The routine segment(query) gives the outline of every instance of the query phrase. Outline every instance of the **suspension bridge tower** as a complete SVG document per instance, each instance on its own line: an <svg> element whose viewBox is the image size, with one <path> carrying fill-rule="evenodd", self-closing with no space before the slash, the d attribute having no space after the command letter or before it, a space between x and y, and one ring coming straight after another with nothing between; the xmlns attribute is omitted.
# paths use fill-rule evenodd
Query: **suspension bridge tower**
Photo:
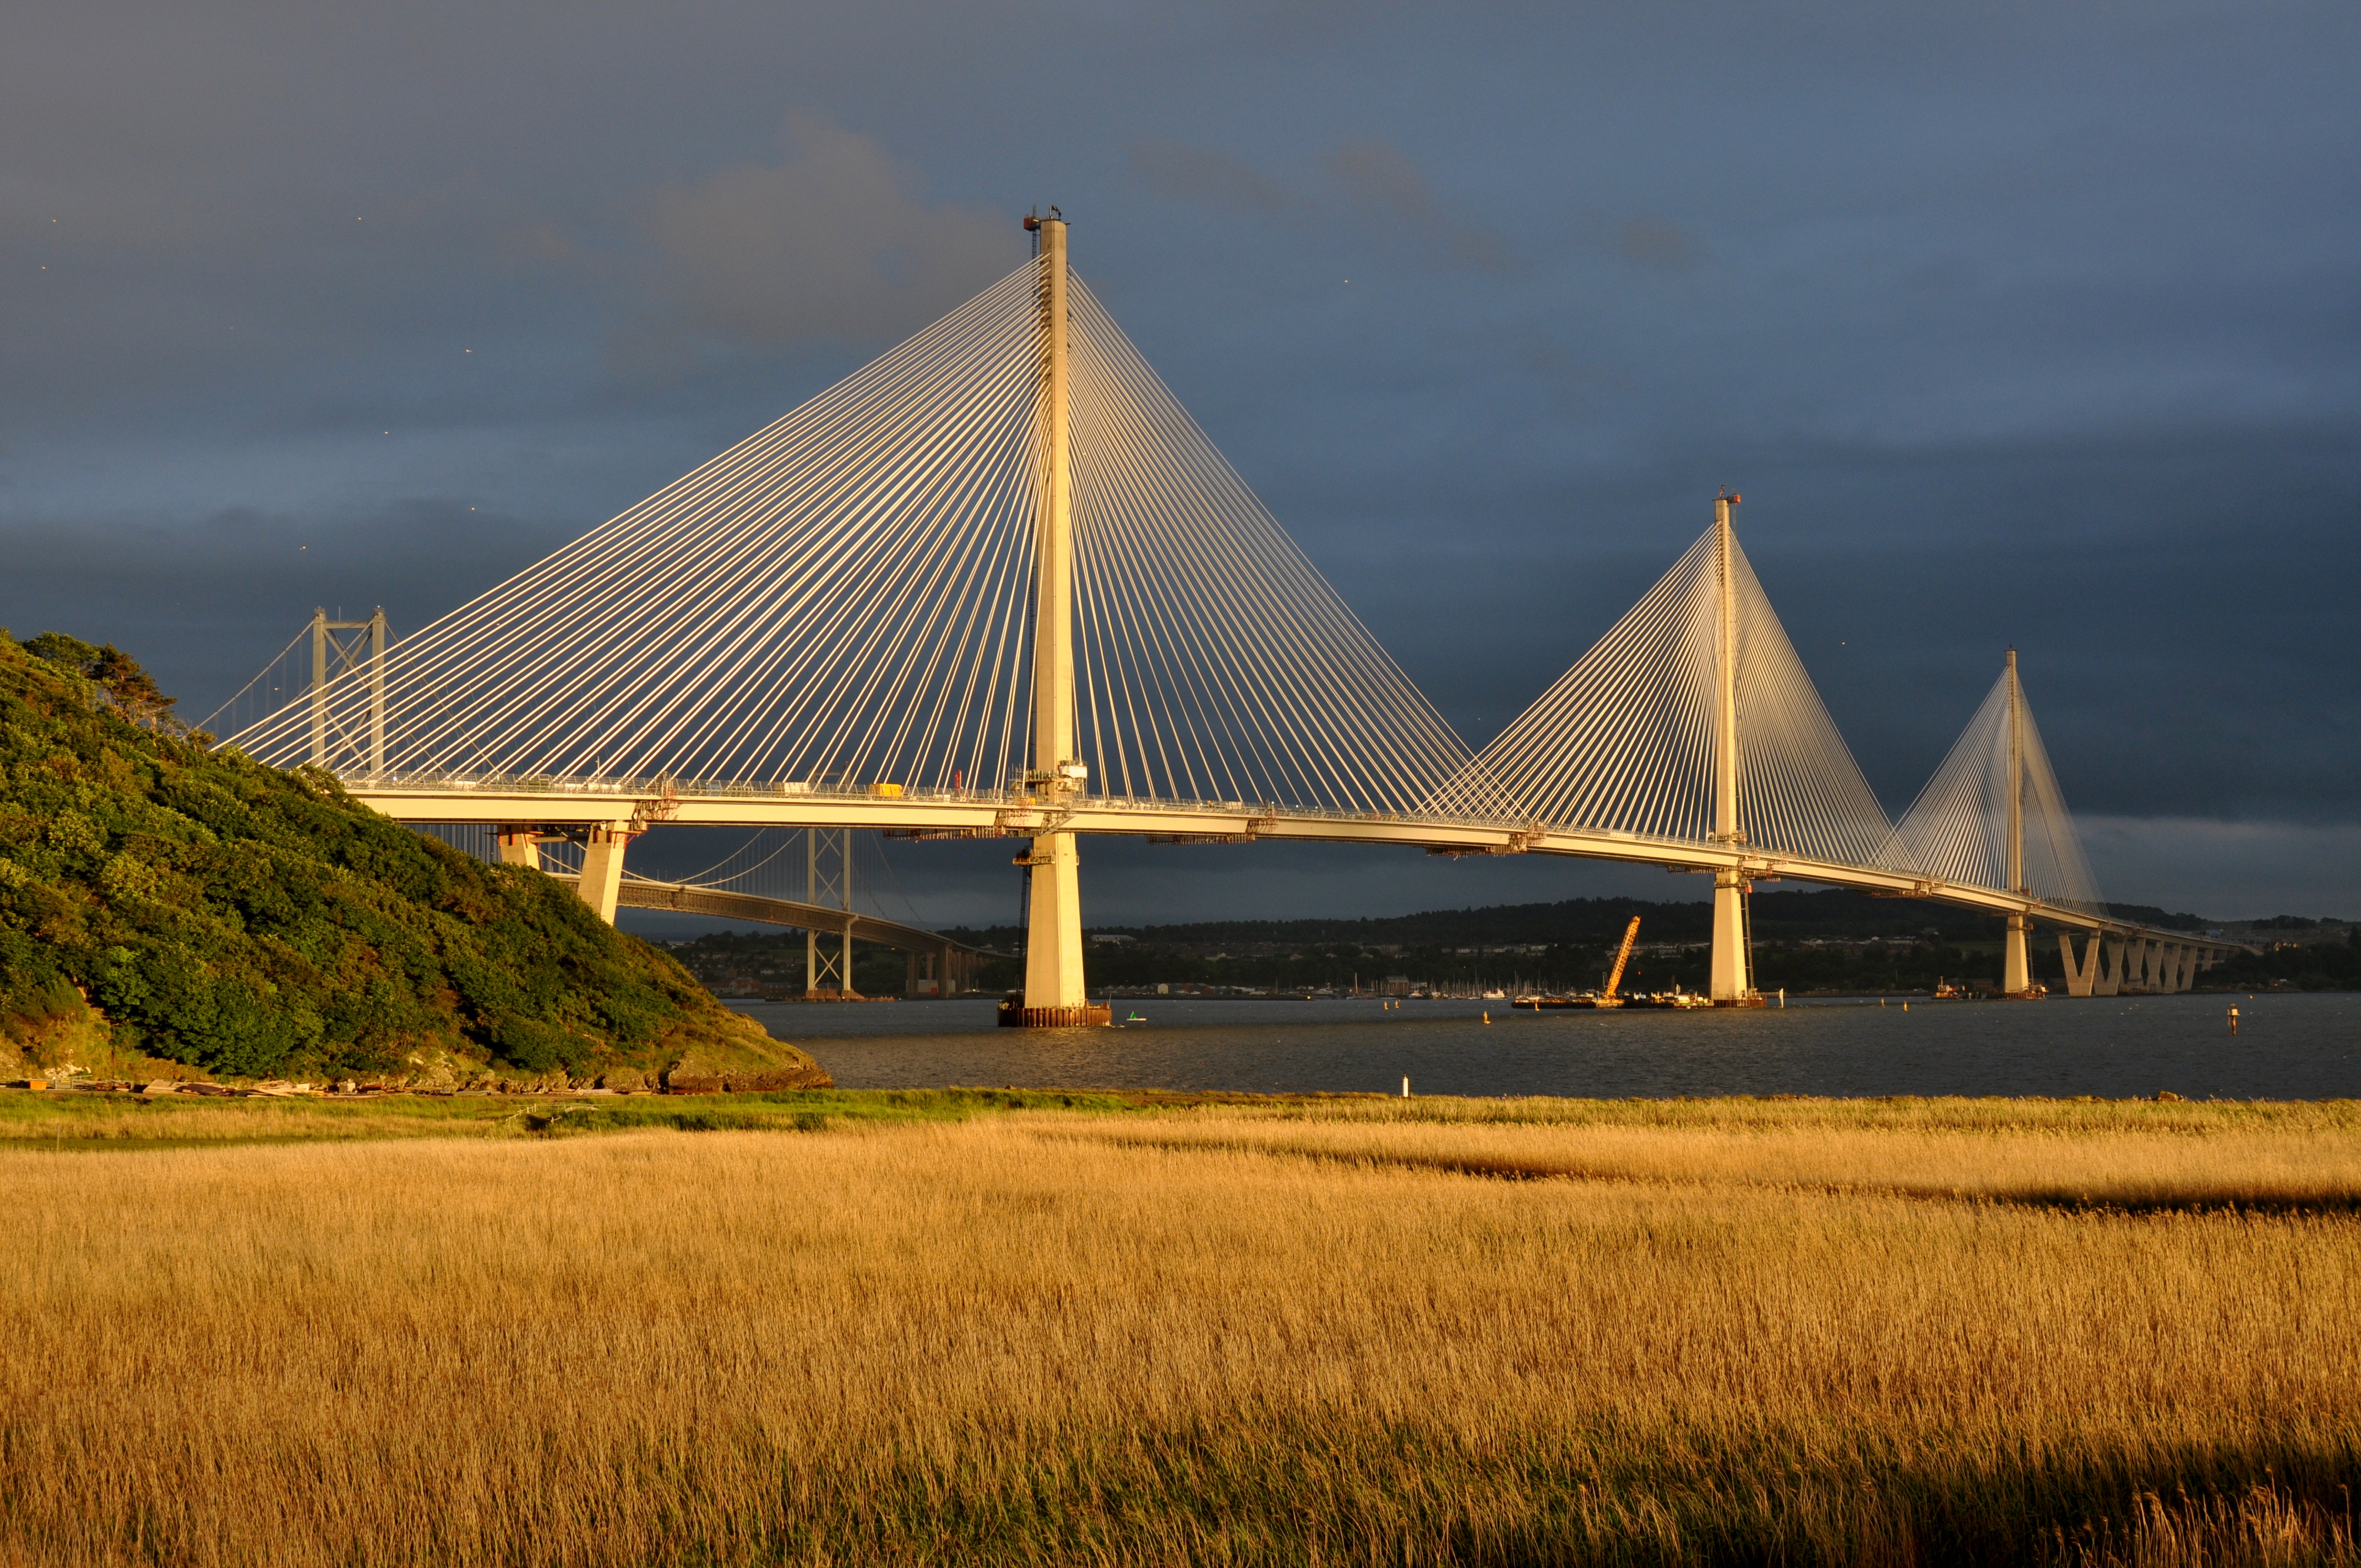
<svg viewBox="0 0 2361 1568"><path fill-rule="evenodd" d="M1731 510L1741 498L1725 490L1715 501L1715 547L1718 594L1713 840L1737 852L1746 841L1739 813L1739 749L1737 685L1739 626ZM1731 864L1716 872L1709 996L1716 1006L1742 1007L1763 1004L1752 983L1748 899L1750 885L1742 867Z"/></svg>
<svg viewBox="0 0 2361 1568"><path fill-rule="evenodd" d="M1073 558L1071 531L1071 405L1070 378L1067 225L1054 206L1048 218L1026 220L1038 236L1039 388L1033 576L1034 588L1032 762L1024 781L1051 828L1036 834L1023 860L1029 880L1025 984L1020 1005L1003 1004L1000 1023L1015 1026L1061 1027L1111 1023L1110 1008L1088 1004L1085 985L1075 834L1054 827L1086 786L1087 768L1078 758L1073 647Z"/></svg>

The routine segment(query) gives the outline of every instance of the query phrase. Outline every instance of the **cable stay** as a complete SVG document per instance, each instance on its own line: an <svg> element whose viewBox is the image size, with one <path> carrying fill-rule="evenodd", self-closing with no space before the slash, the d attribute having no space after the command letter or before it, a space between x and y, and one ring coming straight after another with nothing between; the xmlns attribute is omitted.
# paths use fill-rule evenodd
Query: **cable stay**
<svg viewBox="0 0 2361 1568"><path fill-rule="evenodd" d="M1270 837L1419 846L1434 854L1551 852L1664 864L1715 876L1712 1000L1755 1006L1746 898L1754 881L1781 873L1960 903L2008 919L2007 990L2033 994L2026 938L2033 924L2108 919L2011 665L1898 829L1867 784L1736 539L1727 490L1710 528L1609 631L1478 755L1459 739L1274 519L1067 263L1067 225L1052 208L1036 257L921 332L640 503L394 645L381 612L364 624L313 617L309 677L291 647L230 706L236 746L263 762L330 768L366 803L487 857L567 872L602 919L633 898L803 905L808 986L823 993L851 976L856 902L899 884L866 832L1025 839L1026 984L999 1012L1004 1025L1065 1028L1106 1021L1084 991L1077 837L1111 832L1224 843ZM625 847L663 822L760 829L685 883L626 873Z"/></svg>
<svg viewBox="0 0 2361 1568"><path fill-rule="evenodd" d="M1444 803L1475 806L1477 791L1505 792L1520 814L1540 824L1642 838L1705 842L1719 840L1715 819L1717 676L1722 622L1717 532L1710 528L1596 645L1479 755L1466 785L1444 793ZM1744 847L1865 867L1901 869L1910 864L1882 806L1829 716L1734 535L1730 541L1736 639L1737 836Z"/></svg>
<svg viewBox="0 0 2361 1568"><path fill-rule="evenodd" d="M658 493L388 651L384 673L386 775L402 779L691 780L707 784L889 783L938 791L995 793L1065 759L1033 756L1029 592L1041 455L1038 267L1028 263L909 341ZM1095 794L1145 800L1246 801L1351 812L1407 811L1468 764L1469 751L1279 527L1078 279L1070 290L1077 745ZM325 690L332 769L375 776L347 737L369 731L365 685L345 676ZM250 755L284 765L307 760L315 703L265 718L233 738Z"/></svg>
<svg viewBox="0 0 2361 1568"><path fill-rule="evenodd" d="M2107 910L2017 677L2013 651L2006 667L1937 771L1904 816L1897 832L1917 862L1931 875L1961 883L2031 894L2051 904L2104 916Z"/></svg>

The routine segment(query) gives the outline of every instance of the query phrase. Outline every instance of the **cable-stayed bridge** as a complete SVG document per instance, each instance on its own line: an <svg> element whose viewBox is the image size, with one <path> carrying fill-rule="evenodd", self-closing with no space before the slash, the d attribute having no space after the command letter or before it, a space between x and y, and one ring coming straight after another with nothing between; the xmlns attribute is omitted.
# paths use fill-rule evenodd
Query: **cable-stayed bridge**
<svg viewBox="0 0 2361 1568"><path fill-rule="evenodd" d="M1025 992L1003 1021L1044 1026L1104 1021L1084 991L1077 837L1114 833L1189 841L1316 840L1425 846L1432 853L1559 853L1707 872L1716 877L1713 1000L1752 1005L1746 894L1779 877L1960 904L2006 917L2005 991L2029 992L2028 932L2055 930L2074 994L2183 988L2224 946L2114 919L2102 904L2009 656L2000 681L1915 806L1895 824L1865 782L1745 558L1724 495L1705 534L1607 635L1481 753L1466 745L1287 536L1067 265L1067 227L1051 211L1033 259L914 338L628 511L413 635L327 671L324 617L314 618L313 682L227 741L269 762L329 769L364 803L404 821L489 828L505 861L538 865L543 839L578 841L581 895L611 921L630 842L662 823L1017 839L1030 886Z"/></svg>

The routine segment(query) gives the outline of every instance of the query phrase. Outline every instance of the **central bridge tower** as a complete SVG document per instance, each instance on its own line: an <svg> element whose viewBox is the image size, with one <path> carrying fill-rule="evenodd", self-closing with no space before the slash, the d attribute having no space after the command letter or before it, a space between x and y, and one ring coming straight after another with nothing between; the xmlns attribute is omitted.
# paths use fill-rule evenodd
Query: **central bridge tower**
<svg viewBox="0 0 2361 1568"><path fill-rule="evenodd" d="M1109 1024L1112 1010L1086 1002L1076 835L1056 826L1087 786L1088 768L1078 757L1073 646L1073 593L1071 415L1067 225L1054 205L1046 219L1027 219L1038 236L1039 389L1034 530L1031 763L1023 782L1050 826L1034 836L1021 863L1029 880L1025 982L1020 1005L1004 1003L999 1022L1013 1026L1060 1027Z"/></svg>
<svg viewBox="0 0 2361 1568"><path fill-rule="evenodd" d="M1741 498L1725 490L1715 500L1715 552L1718 591L1713 840L1737 853L1747 841L1740 818L1738 703L1739 626L1731 510ZM1743 866L1732 864L1716 872L1709 995L1716 1006L1760 1006L1763 1000L1752 986L1747 898L1751 888Z"/></svg>

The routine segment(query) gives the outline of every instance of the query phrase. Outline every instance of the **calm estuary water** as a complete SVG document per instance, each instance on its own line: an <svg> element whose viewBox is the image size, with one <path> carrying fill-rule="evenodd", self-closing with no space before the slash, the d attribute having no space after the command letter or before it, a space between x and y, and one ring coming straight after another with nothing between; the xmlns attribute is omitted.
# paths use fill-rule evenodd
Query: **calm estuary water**
<svg viewBox="0 0 2361 1568"><path fill-rule="evenodd" d="M1389 1013L1376 1002L1142 1002L1116 1005L1145 1015L1146 1024L1088 1031L999 1030L991 1001L917 1001L857 1004L732 1003L777 1036L809 1049L843 1087L977 1086L1161 1088L1185 1091L1398 1092L1404 1075L1418 1093L1659 1097L1727 1094L2150 1096L2167 1089L2189 1098L2314 1099L2361 1095L2361 993L2199 995L2006 1003L1818 1001L1751 1012L1514 1013L1497 1003L1411 1001ZM2230 1037L2224 1014L2234 1002L2242 1014L2240 1036Z"/></svg>

